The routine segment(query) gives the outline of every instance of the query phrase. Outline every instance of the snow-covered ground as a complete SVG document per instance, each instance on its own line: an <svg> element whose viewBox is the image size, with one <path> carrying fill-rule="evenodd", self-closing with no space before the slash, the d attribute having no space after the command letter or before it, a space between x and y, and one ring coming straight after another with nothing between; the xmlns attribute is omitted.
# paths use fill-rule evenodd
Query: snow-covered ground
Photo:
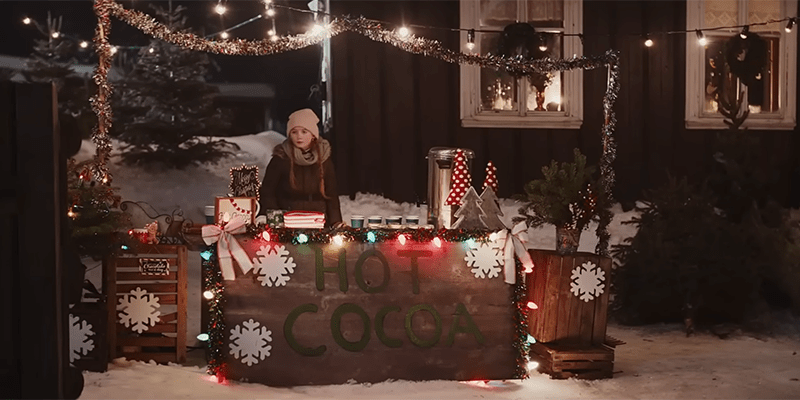
<svg viewBox="0 0 800 400"><path fill-rule="evenodd" d="M273 388L258 384L231 382L220 384L205 373L205 368L196 366L162 365L116 360L105 373L84 372L86 383L81 399L265 398L300 399L314 398L339 399L456 399L479 398L515 399L548 398L665 398L686 399L717 398L721 399L800 398L800 327L783 325L775 335L755 335L738 332L723 340L712 334L701 332L687 339L678 325L626 327L610 323L607 333L627 343L616 348L614 378L600 381L552 380L533 371L530 379L487 383L438 381L422 382L396 381L373 384L351 384L309 387ZM264 132L260 134L226 139L241 146L235 155L215 165L173 170L124 166L115 162L109 166L123 200L144 201L161 213L171 213L180 207L186 218L198 223L204 220L203 207L213 204L214 196L227 194L230 166L258 165L262 176L273 146L285 138L276 132ZM420 215L424 221L426 207L407 203L400 204L376 195L359 193L354 200L341 196L343 218L347 221L351 215ZM188 338L194 338L200 331L200 259L198 253L190 253ZM633 212L624 212L616 205L610 229L612 245L635 233L635 227L621 223L631 219ZM528 231L531 248L554 248L555 228L550 226ZM592 252L597 242L593 225L581 235L580 251ZM501 199L504 222L509 225L520 205L515 200ZM86 142L76 158L85 159L93 155L94 149L90 142ZM87 274L97 285L100 281L100 267L94 263Z"/></svg>

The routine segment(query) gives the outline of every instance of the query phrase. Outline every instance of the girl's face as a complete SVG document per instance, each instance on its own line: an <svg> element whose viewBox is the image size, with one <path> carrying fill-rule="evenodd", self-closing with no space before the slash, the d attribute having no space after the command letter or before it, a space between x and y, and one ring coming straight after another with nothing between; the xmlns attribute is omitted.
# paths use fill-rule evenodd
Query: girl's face
<svg viewBox="0 0 800 400"><path fill-rule="evenodd" d="M302 150L307 150L310 148L314 138L314 135L308 130L304 128L299 126L295 126L289 131L289 136L294 146Z"/></svg>

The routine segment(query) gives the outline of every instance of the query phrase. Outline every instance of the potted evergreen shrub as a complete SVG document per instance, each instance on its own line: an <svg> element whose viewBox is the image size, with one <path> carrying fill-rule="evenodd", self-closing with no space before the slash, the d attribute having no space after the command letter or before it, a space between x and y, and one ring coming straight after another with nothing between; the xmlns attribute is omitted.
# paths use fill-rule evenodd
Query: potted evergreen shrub
<svg viewBox="0 0 800 400"><path fill-rule="evenodd" d="M577 251L581 233L591 221L599 220L598 201L599 197L597 181L595 175L596 167L586 165L586 158L577 147L574 151L574 161L559 163L553 160L549 166L542 167L543 178L531 181L525 187L525 194L516 197L527 203L518 210L522 217L515 217L513 222L525 221L528 227L538 227L545 224L550 224L556 226L556 250L560 255L573 254Z"/></svg>

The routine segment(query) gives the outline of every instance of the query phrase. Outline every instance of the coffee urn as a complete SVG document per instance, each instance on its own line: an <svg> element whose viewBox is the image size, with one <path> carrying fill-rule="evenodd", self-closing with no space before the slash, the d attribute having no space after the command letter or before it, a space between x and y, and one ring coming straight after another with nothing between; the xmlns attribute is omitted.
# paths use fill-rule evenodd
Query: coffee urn
<svg viewBox="0 0 800 400"><path fill-rule="evenodd" d="M438 147L432 147L428 153L428 196L427 200L428 210L428 224L434 225L437 229L442 228L450 228L452 222L452 214L455 210L444 204L450 192L451 179L454 161L458 148ZM467 167L467 173L471 175L471 167L474 154L473 150L461 148L465 156Z"/></svg>

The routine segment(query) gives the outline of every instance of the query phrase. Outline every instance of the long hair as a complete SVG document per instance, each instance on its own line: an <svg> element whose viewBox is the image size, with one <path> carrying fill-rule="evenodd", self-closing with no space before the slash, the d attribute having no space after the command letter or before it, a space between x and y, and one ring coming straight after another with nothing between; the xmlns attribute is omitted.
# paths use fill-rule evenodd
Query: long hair
<svg viewBox="0 0 800 400"><path fill-rule="evenodd" d="M319 141L315 137L310 146L311 150L315 155L317 160L317 164L319 168L319 187L320 193L324 199L329 199L325 191L324 170ZM296 181L294 168L295 162L294 155L294 151L287 153L290 163L290 185L293 190L298 190ZM294 148L294 143L290 141L291 147Z"/></svg>

